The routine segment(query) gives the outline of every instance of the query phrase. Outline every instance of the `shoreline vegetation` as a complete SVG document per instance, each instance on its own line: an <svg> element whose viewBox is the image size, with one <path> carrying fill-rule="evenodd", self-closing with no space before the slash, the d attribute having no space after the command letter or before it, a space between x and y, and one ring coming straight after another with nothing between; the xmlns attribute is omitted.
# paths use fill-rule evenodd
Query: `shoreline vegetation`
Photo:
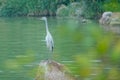
<svg viewBox="0 0 120 80"><path fill-rule="evenodd" d="M120 1L118 0L108 0L110 1L106 0L0 0L0 16L3 17L14 17L19 16L17 17L26 16L34 17L41 16L58 16L62 17L69 16L74 16L87 18L92 19L96 19L100 18L101 14L105 11L112 11L112 12L120 10ZM112 5L111 3L112 1ZM110 6L112 7L109 7Z"/></svg>

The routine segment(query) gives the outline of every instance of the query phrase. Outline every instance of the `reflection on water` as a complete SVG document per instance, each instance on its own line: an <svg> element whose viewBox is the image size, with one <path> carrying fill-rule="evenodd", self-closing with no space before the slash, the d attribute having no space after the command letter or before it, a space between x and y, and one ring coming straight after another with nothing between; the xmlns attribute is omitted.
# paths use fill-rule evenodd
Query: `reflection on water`
<svg viewBox="0 0 120 80"><path fill-rule="evenodd" d="M29 80L27 79L32 80L35 76L36 70L40 61L46 59L49 52L47 51L49 51L46 47L46 45L44 41L46 33L45 30L45 25L43 21L41 21L37 18L1 18L0 21L0 65L0 78L2 78L2 80ZM74 63L73 59L75 58L75 55L82 54L84 54L94 46L94 40L89 36L92 35L96 37L94 38L99 38L96 36L100 36L99 34L99 30L95 29L87 29L91 27L90 24L81 24L78 19L72 18L73 19L61 18L49 18L48 20L49 28L54 40L55 44L55 48L53 54L53 59L69 66L70 65ZM93 31L93 33L95 32L98 34L90 34L89 31ZM76 64L75 66L71 66L72 69L73 67L73 69L78 66ZM99 62L99 59L98 61L95 62Z"/></svg>

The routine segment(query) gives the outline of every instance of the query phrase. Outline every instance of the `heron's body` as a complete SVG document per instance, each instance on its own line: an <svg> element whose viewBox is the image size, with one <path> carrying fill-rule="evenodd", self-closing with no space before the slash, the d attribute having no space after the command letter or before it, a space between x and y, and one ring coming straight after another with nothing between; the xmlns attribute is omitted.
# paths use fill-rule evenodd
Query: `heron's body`
<svg viewBox="0 0 120 80"><path fill-rule="evenodd" d="M47 32L46 39L45 37L46 44L50 51L54 51L53 50L54 45L52 36L51 36L50 32Z"/></svg>
<svg viewBox="0 0 120 80"><path fill-rule="evenodd" d="M47 18L45 17L43 17L40 19L45 21L46 29L46 35L45 39L46 43L48 49L52 52L54 47L54 43L51 33L49 31L48 27Z"/></svg>

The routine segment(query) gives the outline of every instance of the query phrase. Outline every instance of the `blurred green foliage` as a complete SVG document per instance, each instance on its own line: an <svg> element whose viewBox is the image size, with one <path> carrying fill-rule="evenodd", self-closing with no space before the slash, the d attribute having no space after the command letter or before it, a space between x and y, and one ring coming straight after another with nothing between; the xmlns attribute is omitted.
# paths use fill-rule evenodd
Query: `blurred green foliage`
<svg viewBox="0 0 120 80"><path fill-rule="evenodd" d="M58 5L63 4L69 4L71 0L0 0L0 12L1 10L0 15L3 16L28 16L26 15L31 16L46 15L55 15L56 11Z"/></svg>
<svg viewBox="0 0 120 80"><path fill-rule="evenodd" d="M82 1L84 8L83 15L87 18L91 18L95 19L99 18L101 12L102 14L103 10L102 8L103 2L105 0L82 0Z"/></svg>
<svg viewBox="0 0 120 80"><path fill-rule="evenodd" d="M77 76L78 80L120 80L119 73L120 75L120 36L109 31L106 31L97 24L94 24L94 21L93 23L81 24L78 22L77 23L77 19L73 18L72 19L65 22L65 19L63 20L64 24L59 26L57 31L60 36L59 40L62 41L62 39L64 39L66 40L66 44L76 44L75 46L74 45L69 46L65 47L66 52L65 54L59 54L61 55L67 59L69 57L72 62L68 64L67 61L65 64L70 70L72 73L72 74ZM60 43L58 46L62 45L60 53L64 53L63 49L65 44ZM72 56L66 55L68 54L66 53L70 54L72 53ZM71 49L71 46L73 46L75 47L72 47ZM60 24L59 22L58 26ZM74 53L73 51L74 49ZM77 51L78 49L78 53Z"/></svg>
<svg viewBox="0 0 120 80"><path fill-rule="evenodd" d="M27 15L28 11L26 3L27 3L26 0L6 0L4 1L0 1L1 4L0 9L1 10L0 15L3 16L23 16Z"/></svg>
<svg viewBox="0 0 120 80"><path fill-rule="evenodd" d="M111 11L116 12L120 11L120 0L107 0L104 2L103 9L106 11Z"/></svg>
<svg viewBox="0 0 120 80"><path fill-rule="evenodd" d="M99 18L102 12L105 11L119 11L120 9L119 4L120 6L120 1L118 0L0 0L0 16L40 16L44 15L51 16L55 16L57 11L61 5L63 5L68 6L69 10L69 11L65 9L61 10L60 14L63 16L70 15L74 15L78 14L77 15L81 14L81 10L82 12L82 16L84 16L86 18L90 18L95 19ZM79 3L82 5L75 7L77 6L71 6L72 3ZM82 7L82 11L81 9Z"/></svg>
<svg viewBox="0 0 120 80"><path fill-rule="evenodd" d="M84 29L88 32L86 33L83 32L82 35L84 35L81 39L79 43L79 44L83 44L86 49L82 48L83 51L80 51L78 55L74 55L74 60L75 62L71 65L68 66L71 70L74 73L72 74L76 74L83 80L89 79L96 80L119 80L120 78L118 75L120 74L120 43L120 38L116 37L116 35L110 32L106 32L96 25L93 25L89 24L88 26L87 24L85 28ZM74 66L74 68L71 68L71 66ZM85 36L88 35L90 36ZM90 38L85 38L88 37ZM87 46L86 44L87 41ZM79 36L81 36L80 34ZM115 75L112 75L113 74Z"/></svg>

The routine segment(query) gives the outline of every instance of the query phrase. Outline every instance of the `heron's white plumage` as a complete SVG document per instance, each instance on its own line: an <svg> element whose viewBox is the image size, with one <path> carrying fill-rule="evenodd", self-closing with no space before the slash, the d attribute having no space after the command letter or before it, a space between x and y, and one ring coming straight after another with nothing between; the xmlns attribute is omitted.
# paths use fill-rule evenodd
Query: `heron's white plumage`
<svg viewBox="0 0 120 80"><path fill-rule="evenodd" d="M46 39L46 44L50 51L53 51L54 44L53 39L50 33L49 32L46 36L45 41Z"/></svg>

